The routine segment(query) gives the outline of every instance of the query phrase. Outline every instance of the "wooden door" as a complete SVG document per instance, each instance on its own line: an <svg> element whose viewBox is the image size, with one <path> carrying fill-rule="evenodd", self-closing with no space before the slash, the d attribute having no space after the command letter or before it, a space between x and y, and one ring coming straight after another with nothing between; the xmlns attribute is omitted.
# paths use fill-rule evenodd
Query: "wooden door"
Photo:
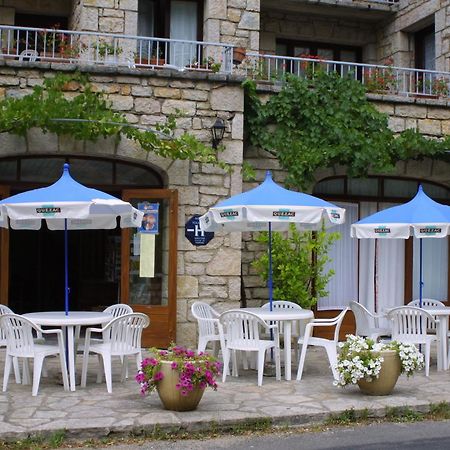
<svg viewBox="0 0 450 450"><path fill-rule="evenodd" d="M135 206L157 204L159 208L158 213L158 233L154 235L154 276L149 276L147 270L144 274L140 258L147 258L145 261L148 266L148 259L152 257L147 245L142 244L150 236L145 236L137 229L123 229L121 243L121 277L120 296L121 302L129 304L137 312L142 312L148 315L150 319L150 326L143 332L143 347L153 346L164 348L176 340L176 305L177 247L177 223L178 195L176 190L159 189L155 190L139 189L141 190L124 190L122 196L123 200L131 202Z"/></svg>
<svg viewBox="0 0 450 450"><path fill-rule="evenodd" d="M8 305L8 301L9 271L9 234L8 230L4 228L0 228L0 304ZM7 186L0 185L0 200L9 196L9 187Z"/></svg>

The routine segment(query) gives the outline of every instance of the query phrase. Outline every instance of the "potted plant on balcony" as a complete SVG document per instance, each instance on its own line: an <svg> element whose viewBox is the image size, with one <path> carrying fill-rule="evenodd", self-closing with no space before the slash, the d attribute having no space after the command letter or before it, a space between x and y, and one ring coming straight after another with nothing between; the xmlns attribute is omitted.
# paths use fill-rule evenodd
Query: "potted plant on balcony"
<svg viewBox="0 0 450 450"><path fill-rule="evenodd" d="M424 368L424 358L414 344L406 344L393 341L385 344L375 343L372 339L351 335L347 335L346 341L339 344L341 350L338 357L337 370L340 378L333 383L338 386L345 386L349 384L357 384L362 392L371 395L388 395L393 389L400 374L404 373L409 377L416 371Z"/></svg>
<svg viewBox="0 0 450 450"><path fill-rule="evenodd" d="M393 66L393 62L392 58L385 59L385 67L372 67L364 69L363 74L363 84L365 85L368 92L378 93L395 92L397 89L397 79L395 75Z"/></svg>
<svg viewBox="0 0 450 450"><path fill-rule="evenodd" d="M165 408L169 410L180 411L189 411L195 409L202 398L205 388L209 386L215 390L217 389L216 376L220 374L221 364L216 358L205 353L197 353L184 347L173 344L166 350L150 349L153 356L142 361L141 367L136 376L136 381L141 385L141 394L144 395L156 390Z"/></svg>
<svg viewBox="0 0 450 450"><path fill-rule="evenodd" d="M134 53L134 61L136 65L151 66L160 67L158 66L163 66L166 64L166 60L164 56L164 49L160 46L159 51L155 48L151 53L150 58L148 58L148 54L144 51Z"/></svg>
<svg viewBox="0 0 450 450"><path fill-rule="evenodd" d="M105 63L114 63L114 64L118 62L118 58L121 54L123 50L120 46L117 45L113 42L101 41L97 43L95 48L98 55L103 61Z"/></svg>

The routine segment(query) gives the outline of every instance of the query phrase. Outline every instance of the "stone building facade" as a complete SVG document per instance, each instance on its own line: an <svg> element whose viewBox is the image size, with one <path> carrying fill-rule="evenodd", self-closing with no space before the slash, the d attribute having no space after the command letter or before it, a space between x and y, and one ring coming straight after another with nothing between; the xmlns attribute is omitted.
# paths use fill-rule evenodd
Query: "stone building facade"
<svg viewBox="0 0 450 450"><path fill-rule="evenodd" d="M220 159L230 164L233 170L229 173L217 168L195 162L168 161L143 151L127 141L80 145L30 130L27 139L1 134L0 158L28 155L81 155L136 163L156 170L164 178L164 188L178 191L177 320L177 341L191 344L195 342L195 324L190 313L190 305L197 300L208 301L220 310L238 306L243 295L255 304L266 298L266 290L250 265L260 248L253 242L251 234L218 234L206 247L194 247L184 237L184 225L187 219L195 214L201 214L218 201L254 185L242 182L241 168L244 160L254 165L260 182L266 169L272 169L276 180L282 182L284 177L275 160L257 149L246 147L244 140L244 96L241 84L243 75L185 72L169 69L139 69L124 67L11 61L5 59L0 62L0 98L23 95L57 71L71 72L80 69L87 73L95 88L106 93L114 110L124 113L130 122L151 127L176 110L181 110L184 116L177 120L177 134L187 131L206 143L211 141L210 128L218 116L224 120L226 128ZM302 48L305 53L323 48L328 54L342 58L349 55L364 63L379 63L392 56L396 65L415 68L417 40L422 38L421 31L433 28L435 44L434 62L436 70L450 71L450 10L446 0L401 0L397 2L353 2L301 1L293 3L282 3L269 0L207 0L195 2L201 13L199 27L201 40L245 47L247 51L276 54L283 50ZM139 34L139 0L95 0L59 1L0 0L0 24L15 25L18 17L23 21L29 15L66 17L69 29L91 33L111 33L134 36ZM450 110L448 99L421 99L370 94L369 98L382 111L388 114L390 127L397 132L414 127L429 137L438 138L450 134ZM421 163L406 161L398 165L396 175L401 178L425 179L450 188L449 166L428 161ZM345 168L340 167L317 173L317 181L345 174Z"/></svg>

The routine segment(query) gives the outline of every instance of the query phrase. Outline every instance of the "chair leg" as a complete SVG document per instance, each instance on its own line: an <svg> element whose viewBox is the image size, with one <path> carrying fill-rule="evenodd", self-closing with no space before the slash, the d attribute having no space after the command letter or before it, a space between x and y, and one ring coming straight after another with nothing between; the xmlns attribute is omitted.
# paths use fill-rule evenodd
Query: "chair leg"
<svg viewBox="0 0 450 450"><path fill-rule="evenodd" d="M30 384L30 380L31 380L29 364L28 358L23 358L23 384L26 385Z"/></svg>
<svg viewBox="0 0 450 450"><path fill-rule="evenodd" d="M16 385L17 384L21 384L21 377L20 373L19 362L17 357L13 357L12 361L13 363L15 378Z"/></svg>
<svg viewBox="0 0 450 450"><path fill-rule="evenodd" d="M238 377L238 373L237 354L237 350L232 350L232 376L237 377Z"/></svg>
<svg viewBox="0 0 450 450"><path fill-rule="evenodd" d="M128 376L128 359L126 355L120 357L122 365L121 363L121 368L122 366L121 374L121 382L124 382L125 380Z"/></svg>
<svg viewBox="0 0 450 450"><path fill-rule="evenodd" d="M431 346L430 342L426 342L428 343L424 344L424 349L425 367L425 374L428 378L429 375L430 361L430 354Z"/></svg>
<svg viewBox="0 0 450 450"><path fill-rule="evenodd" d="M307 341L304 341L302 346L298 368L296 380L299 381L301 380L304 366L306 354L307 346L308 346Z"/></svg>
<svg viewBox="0 0 450 450"><path fill-rule="evenodd" d="M111 355L109 354L102 354L103 365L104 369L105 376L107 388L108 393L112 394L112 383L111 362Z"/></svg>
<svg viewBox="0 0 450 450"><path fill-rule="evenodd" d="M67 364L66 359L65 350L59 352L60 361L61 369L62 376L64 389L65 391L69 391L70 390L69 385L68 373L67 368ZM43 363L43 364L45 368L45 359Z"/></svg>
<svg viewBox="0 0 450 450"><path fill-rule="evenodd" d="M87 352L85 351L83 355L82 371L81 378L81 387L86 387L87 372L89 359L89 352Z"/></svg>
<svg viewBox="0 0 450 450"><path fill-rule="evenodd" d="M35 354L34 361L33 374L32 395L32 396L36 396L37 395L40 382L41 375L44 356Z"/></svg>
<svg viewBox="0 0 450 450"><path fill-rule="evenodd" d="M3 385L3 392L6 392L9 378L11 367L11 366L13 362L13 357L7 354L6 354L4 370Z"/></svg>
<svg viewBox="0 0 450 450"><path fill-rule="evenodd" d="M230 350L228 349L224 349L223 356L223 361L224 365L222 379L223 384L226 380L227 374L228 372L228 368L230 360Z"/></svg>
<svg viewBox="0 0 450 450"><path fill-rule="evenodd" d="M205 352L208 341L203 338L204 337L199 337L199 340L197 349L197 353L204 352Z"/></svg>
<svg viewBox="0 0 450 450"><path fill-rule="evenodd" d="M258 386L262 386L264 368L265 356L266 351L264 350L258 350L257 362L258 378Z"/></svg>
<svg viewBox="0 0 450 450"><path fill-rule="evenodd" d="M332 346L327 346L325 347L328 357L333 375L334 379L337 380L339 379L339 375L336 368L337 362L337 351L335 346L334 345Z"/></svg>
<svg viewBox="0 0 450 450"><path fill-rule="evenodd" d="M217 341L213 341L213 356L218 357L219 351L219 341L215 340Z"/></svg>
<svg viewBox="0 0 450 450"><path fill-rule="evenodd" d="M97 375L96 383L101 383L103 378L104 367L103 360L102 356L99 354L97 354L98 360L98 366L99 364Z"/></svg>
<svg viewBox="0 0 450 450"><path fill-rule="evenodd" d="M276 373L276 380L279 381L281 380L281 359L280 350L279 348L275 348L275 355Z"/></svg>

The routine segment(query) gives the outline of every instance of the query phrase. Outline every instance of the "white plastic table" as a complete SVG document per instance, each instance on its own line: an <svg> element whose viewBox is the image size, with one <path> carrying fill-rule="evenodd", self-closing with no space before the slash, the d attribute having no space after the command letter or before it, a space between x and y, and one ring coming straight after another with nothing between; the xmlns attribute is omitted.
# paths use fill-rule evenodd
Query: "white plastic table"
<svg viewBox="0 0 450 450"><path fill-rule="evenodd" d="M68 357L70 390L75 392L75 369L74 336L74 330L76 326L87 326L92 325L105 324L114 318L112 315L104 312L82 311L77 311L71 312L67 315L62 311L53 311L51 312L39 312L23 314L23 316L40 326L54 326L63 328L63 335L67 337Z"/></svg>
<svg viewBox="0 0 450 450"><path fill-rule="evenodd" d="M285 367L285 380L291 380L291 337L292 323L296 321L311 321L314 317L312 310L302 309L289 309L287 308L270 310L262 308L241 308L238 310L253 313L265 321L276 322L284 322L284 345Z"/></svg>
<svg viewBox="0 0 450 450"><path fill-rule="evenodd" d="M448 370L447 351L447 341L448 339L447 334L449 329L449 325L450 307L444 307L426 306L422 306L422 310L423 309L432 315L437 322L437 331L439 342L438 349L437 370Z"/></svg>

